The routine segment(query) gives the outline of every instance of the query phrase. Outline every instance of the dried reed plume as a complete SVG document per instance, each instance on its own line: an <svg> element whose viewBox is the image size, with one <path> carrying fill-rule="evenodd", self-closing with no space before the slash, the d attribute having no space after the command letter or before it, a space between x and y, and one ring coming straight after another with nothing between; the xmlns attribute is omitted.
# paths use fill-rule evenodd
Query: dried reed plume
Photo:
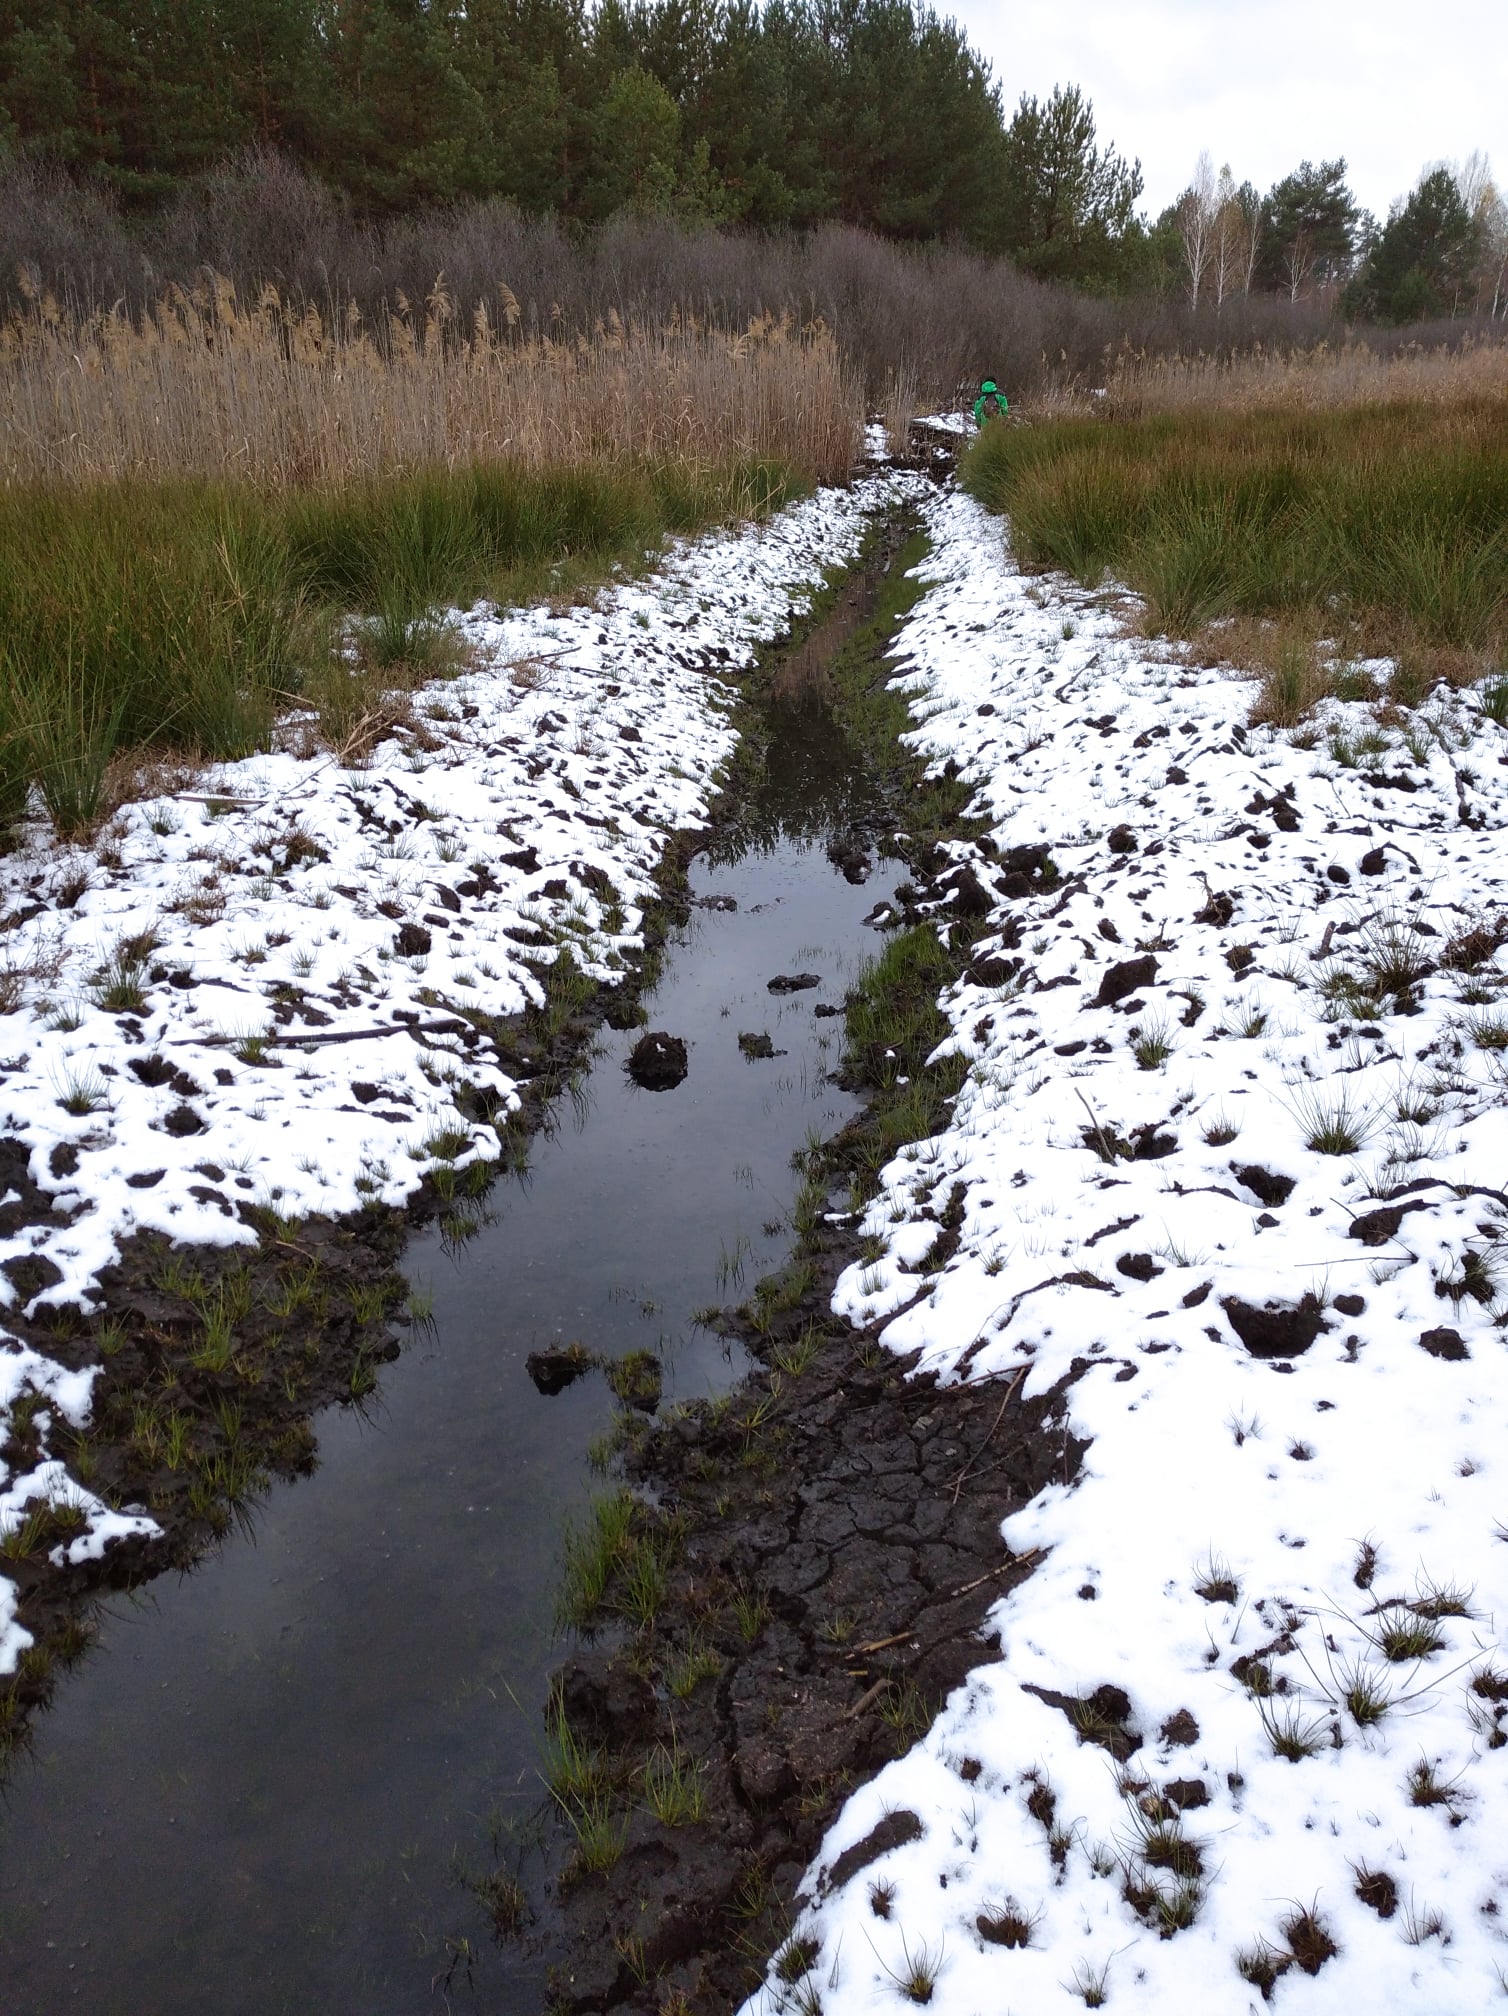
<svg viewBox="0 0 1508 2016"><path fill-rule="evenodd" d="M420 316L405 303L379 328L367 329L353 308L339 324L287 303L269 285L249 307L227 281L212 275L191 292L174 286L150 312L135 318L120 309L70 319L45 295L0 329L0 480L8 486L108 479L233 478L275 491L503 458L534 469L570 463L673 463L699 470L757 458L784 463L820 480L842 479L855 459L863 416L862 386L825 327L765 316L731 336L678 314L631 327L612 314L588 336L524 337L514 296L499 287L500 317L479 309L461 329L443 281L436 281Z"/></svg>

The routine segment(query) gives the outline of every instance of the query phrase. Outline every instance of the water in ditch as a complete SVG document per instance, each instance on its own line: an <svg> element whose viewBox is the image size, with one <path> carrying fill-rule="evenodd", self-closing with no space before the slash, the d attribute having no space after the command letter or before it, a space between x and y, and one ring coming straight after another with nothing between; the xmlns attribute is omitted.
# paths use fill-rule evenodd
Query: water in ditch
<svg viewBox="0 0 1508 2016"><path fill-rule="evenodd" d="M320 1468L310 1480L276 1490L244 1534L191 1574L110 1606L100 1646L63 1685L0 1798L0 2004L10 2016L48 2016L74 2006L98 2016L398 2016L443 2005L530 2016L542 2008L545 1960L494 1946L464 1875L487 1869L492 1828L539 1806L543 1695L564 1649L551 1628L564 1520L589 1494L588 1444L611 1424L611 1399L594 1376L547 1400L529 1382L524 1358L541 1345L578 1339L604 1353L661 1347L667 1399L726 1388L741 1366L693 1314L739 1294L788 1250L794 1149L842 1125L854 1102L832 1083L843 1023L815 1009L836 1004L877 939L863 921L889 887L883 872L857 886L828 862L826 845L863 811L864 777L829 715L807 706L783 711L739 843L693 865L691 922L673 937L649 1022L688 1041L690 1075L670 1093L639 1091L622 1068L634 1035L605 1033L579 1109L535 1145L527 1178L494 1186L488 1225L458 1253L427 1232L410 1244L407 1270L434 1293L434 1326L385 1371L375 1407L319 1418ZM772 976L815 972L820 988L772 995ZM778 1056L747 1060L738 1035L769 1032Z"/></svg>

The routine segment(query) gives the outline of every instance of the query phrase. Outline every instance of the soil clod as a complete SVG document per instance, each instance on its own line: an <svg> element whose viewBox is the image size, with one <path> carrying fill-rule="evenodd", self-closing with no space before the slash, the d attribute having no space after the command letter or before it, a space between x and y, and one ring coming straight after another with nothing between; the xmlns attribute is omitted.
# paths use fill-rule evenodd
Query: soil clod
<svg viewBox="0 0 1508 2016"><path fill-rule="evenodd" d="M562 1391L594 1366L598 1360L582 1344L577 1342L564 1346L555 1346L530 1353L526 1360L526 1371L538 1391L544 1396L552 1396Z"/></svg>
<svg viewBox="0 0 1508 2016"><path fill-rule="evenodd" d="M1117 1272L1127 1278L1143 1283L1148 1282L1163 1272L1150 1253L1127 1253L1118 1257L1115 1263Z"/></svg>
<svg viewBox="0 0 1508 2016"><path fill-rule="evenodd" d="M630 1076L641 1088L652 1091L674 1090L688 1075L688 1051L685 1041L664 1031L651 1031L642 1036L630 1053L626 1067Z"/></svg>
<svg viewBox="0 0 1508 2016"><path fill-rule="evenodd" d="M925 1831L919 1816L903 1807L887 1815L861 1840L839 1854L827 1874L823 1889L838 1889L886 1853L922 1837Z"/></svg>
<svg viewBox="0 0 1508 2016"><path fill-rule="evenodd" d="M1275 1207L1285 1204L1296 1186L1295 1179L1270 1171L1259 1165L1253 1164L1235 1168L1234 1172L1243 1186L1252 1191L1265 1206Z"/></svg>
<svg viewBox="0 0 1508 2016"><path fill-rule="evenodd" d="M1095 1006L1109 1006L1124 1000L1141 989L1155 983L1157 972L1157 961L1155 955L1148 954L1111 965L1102 976L1095 1000Z"/></svg>
<svg viewBox="0 0 1508 2016"><path fill-rule="evenodd" d="M1260 1309L1236 1296L1222 1297L1220 1305L1251 1356L1263 1359L1288 1359L1305 1353L1318 1335L1326 1328L1323 1305L1313 1293L1306 1293L1297 1304L1270 1301Z"/></svg>
<svg viewBox="0 0 1508 2016"><path fill-rule="evenodd" d="M1453 1362L1467 1360L1471 1354L1459 1331L1449 1326L1442 1326L1424 1331L1418 1340L1421 1347L1433 1357Z"/></svg>

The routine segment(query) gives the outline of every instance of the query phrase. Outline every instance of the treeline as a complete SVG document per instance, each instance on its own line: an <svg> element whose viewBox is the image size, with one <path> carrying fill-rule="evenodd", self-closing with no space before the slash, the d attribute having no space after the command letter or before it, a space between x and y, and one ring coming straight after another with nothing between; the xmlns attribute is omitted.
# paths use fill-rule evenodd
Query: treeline
<svg viewBox="0 0 1508 2016"><path fill-rule="evenodd" d="M1246 300L1254 289L1329 302L1348 320L1399 325L1443 317L1480 316L1490 322L1508 319L1508 202L1496 186L1487 157L1478 151L1459 164L1427 165L1411 193L1380 223L1357 204L1347 184L1345 159L1303 163L1263 196L1249 181L1237 186L1229 165L1216 172L1209 153L1202 154L1189 188L1160 218L1154 231L1165 266L1176 267L1192 307L1212 306L1217 314L1236 295Z"/></svg>
<svg viewBox="0 0 1508 2016"><path fill-rule="evenodd" d="M908 0L424 0L11 0L0 8L0 132L9 148L57 163L110 189L127 207L157 207L230 155L252 144L277 147L374 216L463 199L509 198L524 210L594 224L624 209L668 211L690 221L804 228L835 220L914 240L949 235L1044 267L1108 268L1141 188L1138 168L1096 144L1091 110L1071 91L1003 118L1000 89L957 25Z"/></svg>
<svg viewBox="0 0 1508 2016"><path fill-rule="evenodd" d="M216 276L231 285L244 313L270 285L285 304L312 304L325 325L363 328L379 343L467 339L480 320L514 340L590 338L599 330L667 328L688 319L735 336L770 317L829 328L876 401L902 380L926 400L952 399L993 371L1015 396L1085 380L1102 385L1114 354L1309 348L1345 333L1323 302L1261 294L1192 312L1177 295L1116 298L1031 278L1008 260L949 243L899 243L850 225L736 232L666 216L622 214L588 231L493 198L370 219L284 156L254 155L228 165L151 217L127 218L97 191L19 163L0 173L0 311L45 324L56 302L67 329L112 310L140 322L183 291L195 327L214 327ZM1446 323L1405 339L1459 344L1472 325Z"/></svg>
<svg viewBox="0 0 1508 2016"><path fill-rule="evenodd" d="M1071 85L1006 109L1001 86L957 25L917 0L0 0L0 175L15 198L0 205L0 290L27 258L45 286L48 261L23 243L42 188L74 192L79 240L111 238L116 216L137 246L119 293L131 300L143 272L180 278L189 244L210 264L259 239L272 243L300 208L340 243L382 234L386 274L398 225L469 215L473 236L496 236L499 205L573 235L627 217L754 236L847 227L899 242L946 244L1009 263L1023 276L1107 298L1151 297L1213 315L1219 337L1252 321L1256 299L1290 304L1290 321L1508 317L1508 213L1480 156L1459 171L1435 170L1384 225L1362 213L1346 184L1344 159L1302 164L1264 194L1203 159L1188 192L1153 221L1140 212L1141 166L1098 135L1092 105ZM307 265L296 248L241 262L238 278L256 283ZM107 277L77 250L63 277L74 299L104 296ZM370 282L322 289L325 299L370 297ZM433 254L412 286L428 289L443 265Z"/></svg>

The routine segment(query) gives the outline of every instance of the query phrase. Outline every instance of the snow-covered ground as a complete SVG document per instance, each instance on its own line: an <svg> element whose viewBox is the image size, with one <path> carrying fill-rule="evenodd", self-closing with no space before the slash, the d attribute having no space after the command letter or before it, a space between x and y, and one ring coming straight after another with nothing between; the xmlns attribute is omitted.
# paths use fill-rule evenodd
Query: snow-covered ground
<svg viewBox="0 0 1508 2016"><path fill-rule="evenodd" d="M1507 998L1495 924L1508 936L1508 737L1469 696L1442 693L1378 744L1368 708L1326 702L1314 738L1245 727L1255 687L1127 636L1104 601L1012 567L997 522L955 493L927 505L935 551L901 647L922 749L972 778L1000 851L1046 842L1062 881L1013 898L1006 860L969 856L991 896L993 944L1022 968L1006 988L959 985L945 1004L970 1072L947 1132L897 1158L862 1226L888 1253L840 1279L836 1304L941 1375L1041 1391L1067 1376L1070 1425L1090 1443L1081 1471L1006 1522L1006 1544L1042 1565L989 1615L1004 1651L953 1695L925 1740L847 1801L808 1877L793 1939L748 2009L850 2015L917 2001L952 2016L1031 2016L1084 2004L1220 2016L1274 2002L1297 2010L1463 2012L1498 2006L1508 1978L1508 1382ZM955 1184L966 1198L961 1248L918 1301L916 1263ZM903 1842L835 1885L833 1862L894 1814ZM1381 974L1404 994L1369 1004L1362 989Z"/></svg>
<svg viewBox="0 0 1508 2016"><path fill-rule="evenodd" d="M282 752L219 768L182 795L128 805L89 848L60 850L39 820L0 866L0 1132L42 1202L0 1179L0 1448L15 1401L40 1395L41 1458L11 1473L0 1458L0 1534L20 1528L38 1501L67 1499L87 1514L69 1553L83 1559L125 1533L154 1531L143 1512L106 1507L53 1454L57 1426L87 1422L97 1367L69 1368L5 1331L5 1312L68 1301L90 1309L99 1273L131 1233L154 1230L182 1242L254 1241L237 1205L260 1202L286 1218L404 1202L439 1161L461 1166L499 1153L495 1129L463 1118L453 1096L463 1082L517 1104L516 1087L458 1022L457 1010L507 1016L542 998L537 968L567 946L586 973L612 984L642 942L642 909L670 834L703 824L716 773L734 741L721 671L742 667L807 605L824 568L855 556L869 516L910 479L878 473L848 490L826 490L758 527L683 544L649 577L602 594L594 607L464 617L472 669L417 696L419 732L383 742L362 768ZM0 1573L0 1674L10 1670L30 1638L14 1616L13 1583Z"/></svg>
<svg viewBox="0 0 1508 2016"><path fill-rule="evenodd" d="M292 1216L404 1201L435 1165L494 1155L496 1134L460 1117L457 1084L516 1090L453 1025L457 1008L507 1014L539 995L535 967L563 944L598 978L622 973L668 834L701 821L732 734L718 677L787 625L821 568L853 556L868 512L900 492L923 496L935 548L903 644L922 748L975 780L1001 855L964 850L994 907L979 927L1020 970L1009 987L959 986L946 1005L971 1070L946 1134L898 1158L864 1224L889 1250L839 1283L839 1306L948 1379L1020 1381L1031 1394L1064 1379L1084 1466L1007 1523L1006 1544L1042 1564L992 1615L1006 1652L954 1695L925 1741L846 1804L812 1872L798 1930L817 1950L750 2007L860 2011L913 1999L957 2015L1095 2005L1232 2013L1260 2005L1263 1973L1296 2009L1471 2011L1494 2005L1508 1975L1508 1746L1497 1728L1508 1681L1498 1622L1508 1576L1508 1401L1498 1309L1508 1197L1507 1015L1494 924L1508 913L1508 737L1466 696L1441 695L1378 748L1369 711L1328 702L1312 745L1245 726L1252 686L1139 644L1102 600L1013 570L996 523L962 497L895 474L797 506L761 529L695 543L591 609L466 618L474 669L418 697L423 729L354 770L284 752L220 770L189 794L130 806L89 850L58 851L38 827L0 869L0 1139L19 1142L48 1214L0 1181L0 1422L28 1388L43 1397L41 1461L0 1477L0 1533L49 1495L84 1507L83 1552L151 1522L100 1504L50 1452L54 1421L85 1422L94 1378L4 1334L4 1310L80 1301L130 1233L248 1241L243 1200ZM920 1302L911 1262L936 1239L922 1208L962 1186L962 1246ZM834 1858L902 1809L916 1837L833 1887ZM1061 880L1014 896L1008 850L1047 843ZM0 1673L27 1643L0 1575ZM1386 968L1404 995L1368 1004L1361 983Z"/></svg>

